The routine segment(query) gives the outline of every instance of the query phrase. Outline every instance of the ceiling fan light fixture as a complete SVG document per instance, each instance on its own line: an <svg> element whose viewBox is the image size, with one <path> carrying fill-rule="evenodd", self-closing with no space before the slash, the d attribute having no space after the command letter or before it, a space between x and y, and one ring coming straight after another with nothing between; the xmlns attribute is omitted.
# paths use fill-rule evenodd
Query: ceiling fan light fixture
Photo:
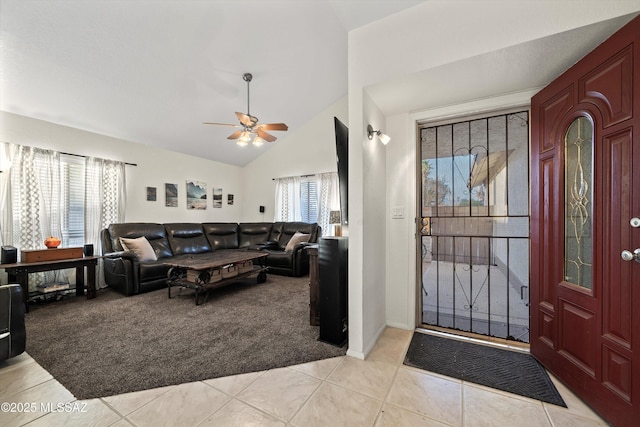
<svg viewBox="0 0 640 427"><path fill-rule="evenodd" d="M263 145L265 141L270 142L274 142L277 138L265 131L288 131L288 126L283 123L276 123L258 124L258 118L250 114L249 105L250 107L250 83L253 77L251 73L244 73L243 80L247 82L247 113L237 112L235 113L240 123L236 124L209 122L204 122L204 124L210 125L229 126L239 128L243 128L231 134L227 139L233 140L237 139L236 143L240 146L245 146L252 142L254 146L259 147Z"/></svg>
<svg viewBox="0 0 640 427"><path fill-rule="evenodd" d="M237 141L237 145L242 146L247 146L248 144L251 140L251 133L244 131L238 139Z"/></svg>

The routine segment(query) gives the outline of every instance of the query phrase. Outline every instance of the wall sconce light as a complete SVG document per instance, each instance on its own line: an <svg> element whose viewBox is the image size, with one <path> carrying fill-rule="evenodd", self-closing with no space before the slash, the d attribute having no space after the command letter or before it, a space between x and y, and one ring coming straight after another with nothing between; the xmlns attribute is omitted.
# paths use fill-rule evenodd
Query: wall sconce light
<svg viewBox="0 0 640 427"><path fill-rule="evenodd" d="M381 132L381 130L374 130L370 123L367 127L367 131L368 139L371 140L373 139L374 135L377 135L382 143L386 145L389 143L391 138L387 135Z"/></svg>

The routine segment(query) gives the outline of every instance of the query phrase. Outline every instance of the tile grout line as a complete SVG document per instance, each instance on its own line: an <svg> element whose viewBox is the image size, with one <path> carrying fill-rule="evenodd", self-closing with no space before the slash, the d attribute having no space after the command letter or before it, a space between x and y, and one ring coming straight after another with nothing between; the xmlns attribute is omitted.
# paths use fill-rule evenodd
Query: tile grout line
<svg viewBox="0 0 640 427"><path fill-rule="evenodd" d="M319 380L320 382L315 389L299 407L288 421L285 421L287 426L293 426L292 422L295 418L317 392L321 388L323 384L327 383L326 379L331 376L344 361L345 356L341 356L341 360L337 363L323 379L318 378L296 370L289 367L287 368L297 372L298 372ZM331 385L333 383L327 382Z"/></svg>
<svg viewBox="0 0 640 427"><path fill-rule="evenodd" d="M382 404L374 421L374 427L380 419L383 413L383 408L387 405L392 405L387 400L397 378L400 369L403 365L403 362L405 358L413 336L413 331L411 336L404 345L402 352L402 357L399 363L394 363L395 371L389 387L382 401Z"/></svg>
<svg viewBox="0 0 640 427"><path fill-rule="evenodd" d="M387 400L392 389L396 379L401 369L405 368L404 361L408 350L412 340L414 331L412 331L411 338L406 342L404 347L402 360L396 365L396 370L390 387L384 398L382 407L380 409L375 421L374 426L379 420L380 416L382 413L382 408L386 405L394 407L404 411L406 411L420 417L435 421L442 424L445 424L445 422L441 420L436 419L428 415L413 411L413 410L396 405L392 403ZM410 371L415 368L408 366L405 367ZM461 404L461 416L462 414L463 408ZM427 372L425 371L419 370L422 372Z"/></svg>

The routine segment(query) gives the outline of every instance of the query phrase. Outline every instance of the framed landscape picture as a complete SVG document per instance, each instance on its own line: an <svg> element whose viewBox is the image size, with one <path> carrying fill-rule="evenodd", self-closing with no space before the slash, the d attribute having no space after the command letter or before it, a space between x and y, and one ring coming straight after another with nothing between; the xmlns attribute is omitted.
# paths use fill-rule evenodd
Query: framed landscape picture
<svg viewBox="0 0 640 427"><path fill-rule="evenodd" d="M165 207L178 207L178 189L177 184L165 183Z"/></svg>
<svg viewBox="0 0 640 427"><path fill-rule="evenodd" d="M201 210L206 209L207 205L207 194L206 183L195 181L187 181L186 186L187 209L194 209Z"/></svg>
<svg viewBox="0 0 640 427"><path fill-rule="evenodd" d="M146 187L146 200L149 201L156 201L157 199L157 191L156 187Z"/></svg>
<svg viewBox="0 0 640 427"><path fill-rule="evenodd" d="M214 188L213 193L213 207L216 208L221 208L222 206L222 200L223 192L222 188Z"/></svg>

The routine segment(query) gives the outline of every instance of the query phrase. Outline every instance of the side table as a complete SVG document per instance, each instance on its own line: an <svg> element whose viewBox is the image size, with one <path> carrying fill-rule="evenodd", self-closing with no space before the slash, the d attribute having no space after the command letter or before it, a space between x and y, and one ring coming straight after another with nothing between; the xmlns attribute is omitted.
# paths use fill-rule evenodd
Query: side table
<svg viewBox="0 0 640 427"><path fill-rule="evenodd" d="M88 300L96 297L96 266L100 256L87 256L82 258L44 261L26 263L22 262L10 264L0 264L0 268L5 269L8 274L16 277L17 282L21 285L24 303L26 312L30 311L28 303L29 293L28 275L31 273L72 268L76 268L76 295L81 296L85 294L84 268L87 272L87 291L86 296Z"/></svg>

